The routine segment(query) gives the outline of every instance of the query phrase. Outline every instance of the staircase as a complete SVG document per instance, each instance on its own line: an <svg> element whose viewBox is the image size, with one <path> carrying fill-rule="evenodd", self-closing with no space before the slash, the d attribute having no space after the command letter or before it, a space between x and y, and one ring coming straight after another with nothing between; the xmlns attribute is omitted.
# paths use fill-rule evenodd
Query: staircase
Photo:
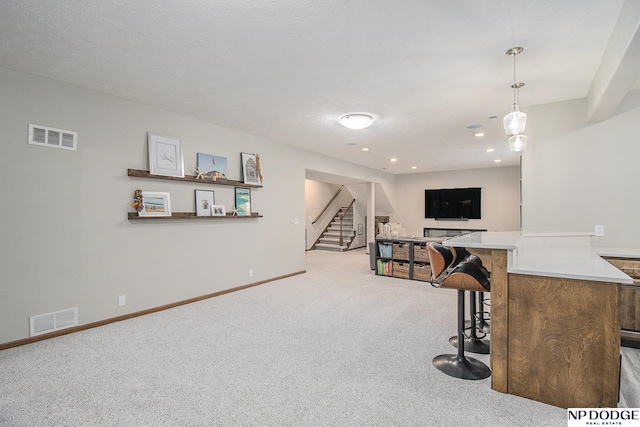
<svg viewBox="0 0 640 427"><path fill-rule="evenodd" d="M353 207L352 206L341 208L335 216L333 220L319 239L314 248L318 250L337 251L342 252L348 249L356 234L355 230L353 228ZM342 221L342 230L343 244L340 246L340 217L344 214Z"/></svg>

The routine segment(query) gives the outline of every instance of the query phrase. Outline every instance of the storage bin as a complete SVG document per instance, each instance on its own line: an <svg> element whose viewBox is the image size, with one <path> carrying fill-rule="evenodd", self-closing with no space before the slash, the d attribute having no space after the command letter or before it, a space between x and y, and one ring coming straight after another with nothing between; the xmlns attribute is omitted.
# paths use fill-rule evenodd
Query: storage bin
<svg viewBox="0 0 640 427"><path fill-rule="evenodd" d="M404 243L400 242L402 243L393 243L393 259L404 260L409 261L409 250L410 246L408 243Z"/></svg>
<svg viewBox="0 0 640 427"><path fill-rule="evenodd" d="M392 272L392 276L394 277L408 279L409 277L409 266L410 266L409 262L400 262L394 261L393 263Z"/></svg>
<svg viewBox="0 0 640 427"><path fill-rule="evenodd" d="M388 243L378 243L378 245L379 257L384 258L391 258L392 256L392 252L393 248L392 244Z"/></svg>
<svg viewBox="0 0 640 427"><path fill-rule="evenodd" d="M431 281L431 268L429 264L415 264L414 262L413 269L413 279L421 281Z"/></svg>
<svg viewBox="0 0 640 427"><path fill-rule="evenodd" d="M420 243L418 244L414 244L413 251L414 258L413 256L413 258L414 262L418 262L429 263L429 258L428 254L427 245L426 243Z"/></svg>
<svg viewBox="0 0 640 427"><path fill-rule="evenodd" d="M377 274L380 275L387 276L391 276L392 274L392 262L390 261L386 261L379 259L377 261Z"/></svg>

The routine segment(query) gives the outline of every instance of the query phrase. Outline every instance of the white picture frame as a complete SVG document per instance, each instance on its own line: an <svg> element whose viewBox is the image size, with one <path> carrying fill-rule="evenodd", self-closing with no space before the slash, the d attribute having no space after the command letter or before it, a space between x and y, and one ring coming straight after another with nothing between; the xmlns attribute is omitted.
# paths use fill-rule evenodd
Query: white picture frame
<svg viewBox="0 0 640 427"><path fill-rule="evenodd" d="M213 205L212 208L212 216L226 216L226 210L224 205Z"/></svg>
<svg viewBox="0 0 640 427"><path fill-rule="evenodd" d="M181 140L172 137L148 133L149 170L150 174L157 175L179 177L184 177L184 166Z"/></svg>
<svg viewBox="0 0 640 427"><path fill-rule="evenodd" d="M138 212L138 215L142 217L172 217L170 199L170 193L166 192L156 192L142 191L142 210Z"/></svg>
<svg viewBox="0 0 640 427"><path fill-rule="evenodd" d="M262 185L262 178L258 156L256 154L246 153L241 153L241 157L243 178L243 183L253 185Z"/></svg>
<svg viewBox="0 0 640 427"><path fill-rule="evenodd" d="M208 190L195 190L195 198L196 212L196 216L213 216L212 209L215 204L215 196L214 191Z"/></svg>

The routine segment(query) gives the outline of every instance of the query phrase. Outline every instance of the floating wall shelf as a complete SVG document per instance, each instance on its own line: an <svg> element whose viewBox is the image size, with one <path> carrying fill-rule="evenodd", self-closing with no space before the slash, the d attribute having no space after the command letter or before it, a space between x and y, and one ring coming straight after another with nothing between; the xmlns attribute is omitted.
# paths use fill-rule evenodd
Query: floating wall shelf
<svg viewBox="0 0 640 427"><path fill-rule="evenodd" d="M128 169L128 176L133 177L158 179L201 184L218 185L223 185L237 187L262 188L262 185L256 185L246 184L240 181L232 180L218 180L214 181L210 179L207 180L197 179L197 176L191 175L185 175L185 177L175 177L150 174L148 170ZM139 216L137 212L127 212L128 220L165 220L188 219L217 220L240 219L263 218L259 213L254 212L249 215L233 215L233 213L228 213L224 216L197 216L195 212L172 212L172 216Z"/></svg>
<svg viewBox="0 0 640 427"><path fill-rule="evenodd" d="M252 213L251 215L239 216L234 216L233 214L229 213L224 216L198 216L193 212L173 212L170 217L156 216L139 216L137 212L128 212L128 220L164 220L187 219L195 219L212 220L220 219L218 220L233 219L241 219L262 218L262 216L257 213Z"/></svg>
<svg viewBox="0 0 640 427"><path fill-rule="evenodd" d="M261 185L246 184L241 181L231 180L218 180L214 181L210 179L203 180L194 175L186 175L183 177L166 176L150 174L148 170L128 169L128 176L132 177L147 178L159 179L176 181L187 182L191 182L201 184L220 185L224 185L237 187L237 186L253 188L262 188Z"/></svg>

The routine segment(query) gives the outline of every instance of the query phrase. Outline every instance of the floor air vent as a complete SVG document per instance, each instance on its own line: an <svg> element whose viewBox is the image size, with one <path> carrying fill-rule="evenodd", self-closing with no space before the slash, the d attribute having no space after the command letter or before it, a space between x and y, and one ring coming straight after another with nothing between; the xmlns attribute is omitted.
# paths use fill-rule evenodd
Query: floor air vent
<svg viewBox="0 0 640 427"><path fill-rule="evenodd" d="M69 131L48 127L31 124L29 126L29 144L57 148L72 150L77 150L77 132Z"/></svg>
<svg viewBox="0 0 640 427"><path fill-rule="evenodd" d="M33 316L30 317L30 336L34 336L59 330L78 325L78 308L73 308L56 312Z"/></svg>

